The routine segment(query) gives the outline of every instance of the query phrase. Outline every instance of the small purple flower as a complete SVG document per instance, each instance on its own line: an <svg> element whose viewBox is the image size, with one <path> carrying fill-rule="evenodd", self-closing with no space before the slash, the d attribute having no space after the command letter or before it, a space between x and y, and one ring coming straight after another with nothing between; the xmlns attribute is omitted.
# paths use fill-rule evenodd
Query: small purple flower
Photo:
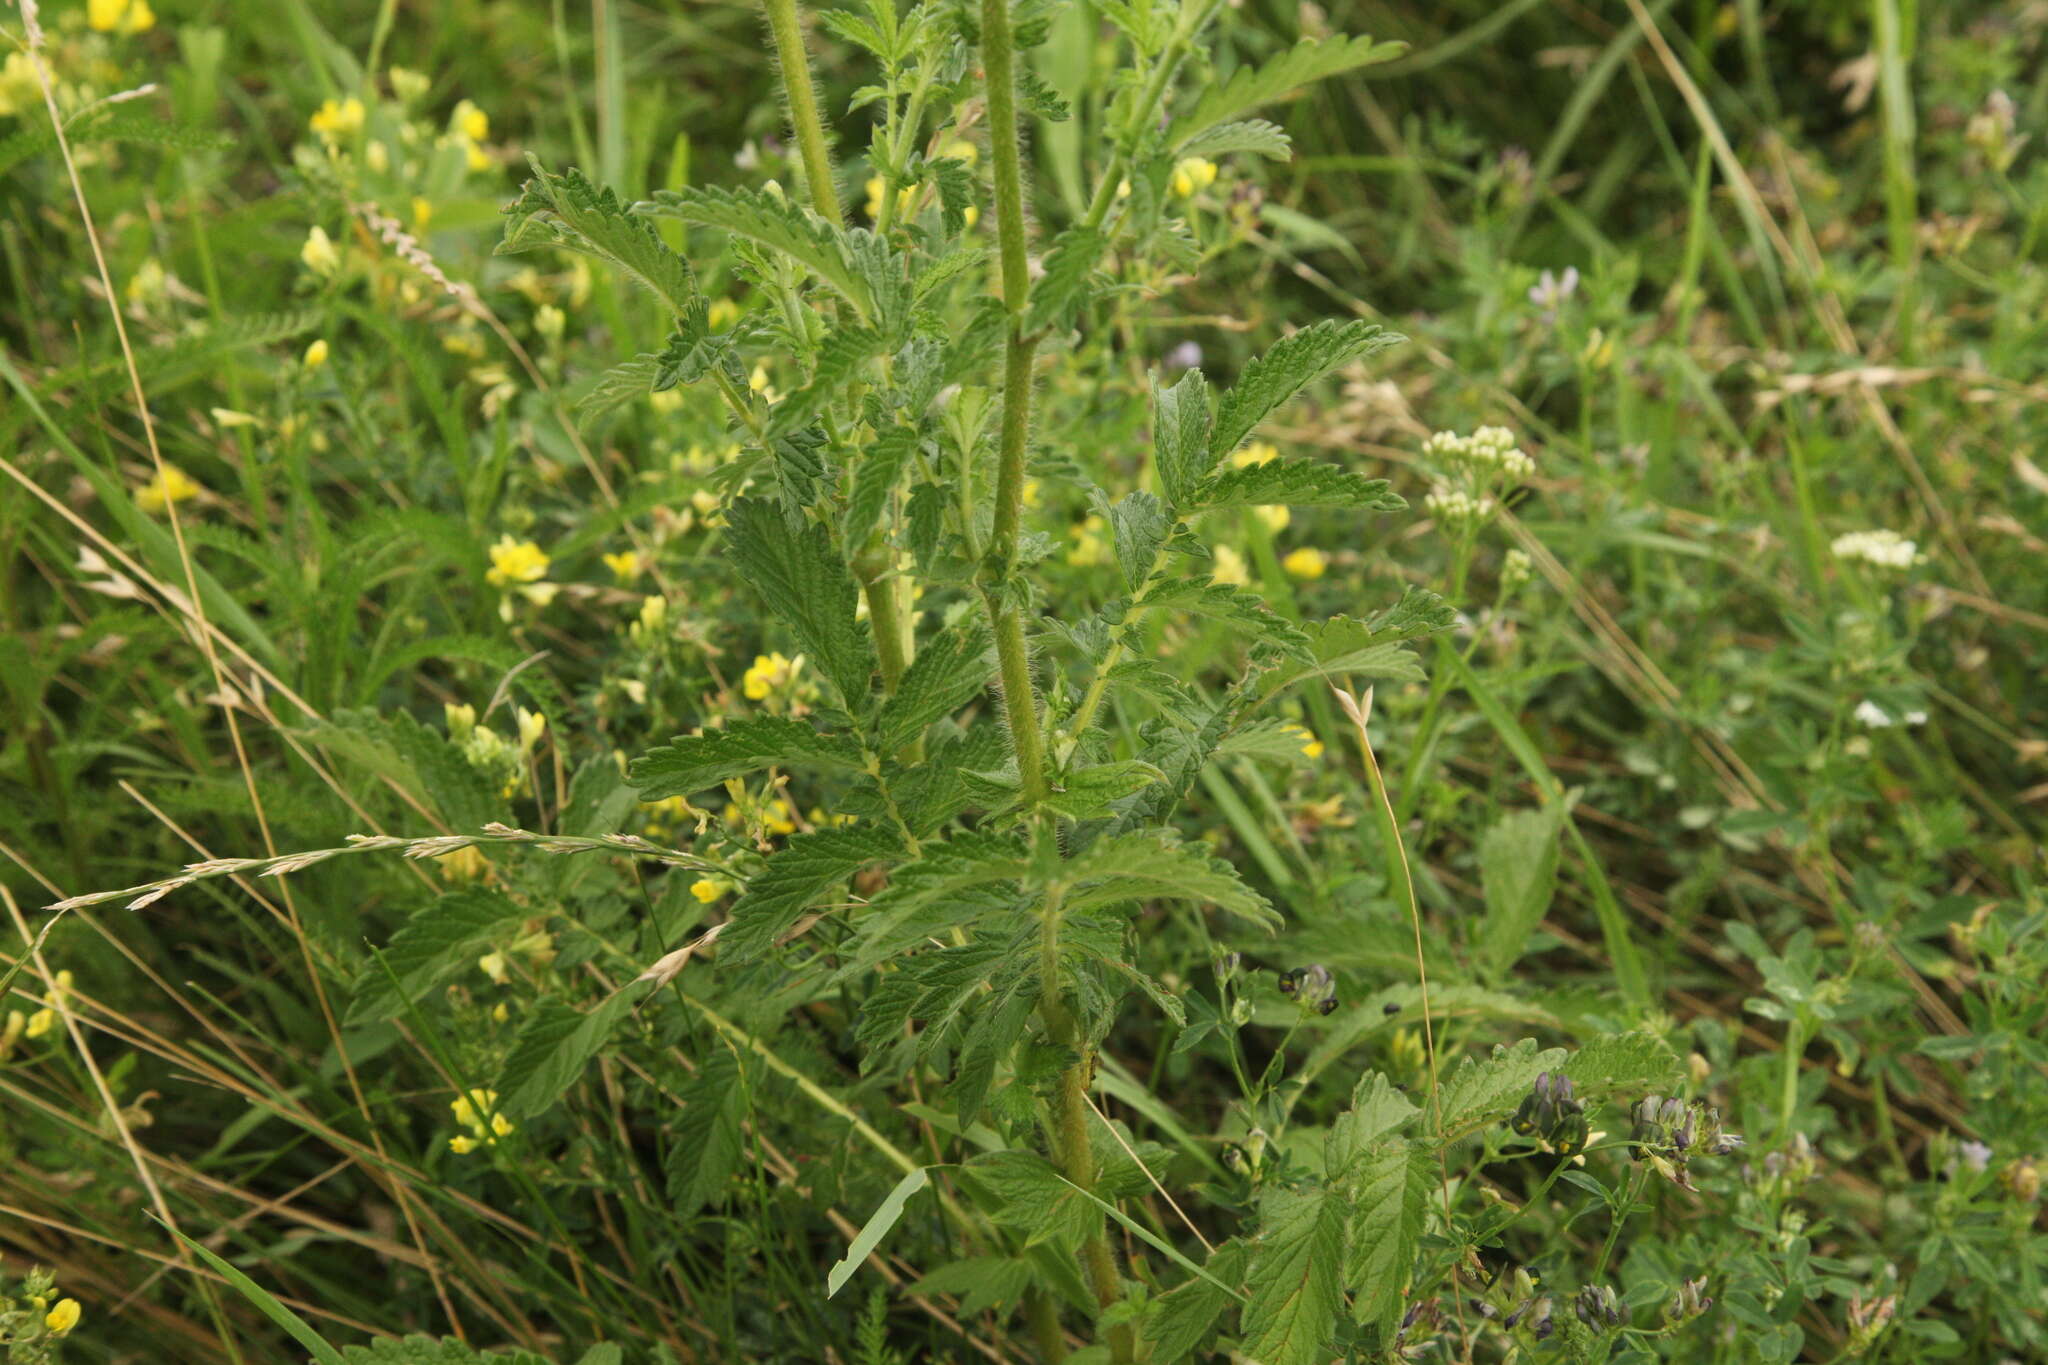
<svg viewBox="0 0 2048 1365"><path fill-rule="evenodd" d="M1174 347L1165 358L1165 368L1170 372L1177 372L1199 367L1203 358L1203 353L1199 344L1193 341L1186 341Z"/></svg>
<svg viewBox="0 0 2048 1365"><path fill-rule="evenodd" d="M1568 266L1560 276L1547 269L1541 272L1538 283L1528 290L1527 295L1530 302L1543 310L1542 317L1546 323L1554 323L1559 308L1575 294L1579 281L1579 273L1575 267Z"/></svg>

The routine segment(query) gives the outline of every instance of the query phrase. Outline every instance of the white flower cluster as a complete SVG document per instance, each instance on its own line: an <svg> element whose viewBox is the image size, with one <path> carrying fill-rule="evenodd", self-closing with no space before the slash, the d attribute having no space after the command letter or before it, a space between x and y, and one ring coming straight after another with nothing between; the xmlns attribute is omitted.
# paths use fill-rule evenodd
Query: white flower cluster
<svg viewBox="0 0 2048 1365"><path fill-rule="evenodd" d="M1909 727L1916 727L1926 723L1928 716L1924 710L1914 709L1908 710L1895 717L1872 700L1866 699L1858 704L1853 714L1858 722L1871 729L1883 729L1902 724Z"/></svg>
<svg viewBox="0 0 2048 1365"><path fill-rule="evenodd" d="M1494 508L1493 499L1482 496L1476 497L1461 490L1438 485L1424 499L1425 508L1435 520L1447 527L1476 526L1490 516Z"/></svg>
<svg viewBox="0 0 2048 1365"><path fill-rule="evenodd" d="M1534 460L1517 445L1512 432L1501 426L1483 426L1468 436L1449 431L1438 431L1425 440L1423 450L1425 455L1450 466L1462 467L1480 475L1498 473L1512 480L1526 479L1534 471Z"/></svg>
<svg viewBox="0 0 2048 1365"><path fill-rule="evenodd" d="M1859 559L1877 566L1902 569L1910 567L1920 560L1917 543L1887 529L1843 533L1832 541L1831 550L1836 559Z"/></svg>

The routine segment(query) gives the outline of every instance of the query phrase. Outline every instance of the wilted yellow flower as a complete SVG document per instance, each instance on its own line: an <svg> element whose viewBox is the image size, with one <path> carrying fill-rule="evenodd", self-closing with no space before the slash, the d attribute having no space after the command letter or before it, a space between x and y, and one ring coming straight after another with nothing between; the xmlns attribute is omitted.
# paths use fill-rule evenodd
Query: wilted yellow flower
<svg viewBox="0 0 2048 1365"><path fill-rule="evenodd" d="M155 16L146 0L88 0L87 13L89 26L96 31L132 34L143 32L154 26Z"/></svg>
<svg viewBox="0 0 2048 1365"><path fill-rule="evenodd" d="M46 1329L58 1336L64 1336L76 1327L82 1316L82 1307L76 1299L65 1297L47 1312L44 1320Z"/></svg>
<svg viewBox="0 0 2048 1365"><path fill-rule="evenodd" d="M491 566L485 578L492 586L503 587L534 582L545 576L550 564L550 558L532 541L516 541L509 535L505 535L489 549Z"/></svg>
<svg viewBox="0 0 2048 1365"><path fill-rule="evenodd" d="M606 553L600 557L620 583L630 582L639 576L643 567L640 557L636 551L630 549L616 553Z"/></svg>
<svg viewBox="0 0 2048 1365"><path fill-rule="evenodd" d="M4 1025L0 1025L0 1061L4 1061L11 1053L14 1047L24 1033L27 1021L21 1010L9 1010L6 1016Z"/></svg>
<svg viewBox="0 0 2048 1365"><path fill-rule="evenodd" d="M690 888L692 895L702 903L708 905L714 903L725 895L729 887L722 879L703 877L695 881Z"/></svg>
<svg viewBox="0 0 2048 1365"><path fill-rule="evenodd" d="M1177 164L1172 174L1170 186L1174 194L1181 197L1190 197L1213 184L1218 177L1218 168L1214 162L1202 157L1188 157Z"/></svg>
<svg viewBox="0 0 2048 1365"><path fill-rule="evenodd" d="M1312 547L1301 547L1289 553L1282 561L1282 567L1292 576L1305 580L1319 579L1327 571L1328 557L1321 551Z"/></svg>
<svg viewBox="0 0 2048 1365"><path fill-rule="evenodd" d="M1213 560L1212 579L1216 583L1242 587L1249 583L1249 570L1243 555L1229 545L1218 545L1213 548Z"/></svg>
<svg viewBox="0 0 2048 1365"><path fill-rule="evenodd" d="M309 232L300 254L301 261L318 275L330 276L336 272L340 265L340 254L324 229L315 225Z"/></svg>
<svg viewBox="0 0 2048 1365"><path fill-rule="evenodd" d="M211 407L209 411L215 422L224 429L232 429L261 426L261 419L251 414L222 407Z"/></svg>
<svg viewBox="0 0 2048 1365"><path fill-rule="evenodd" d="M352 96L342 100L327 99L309 120L311 129L330 142L353 135L363 129L366 113L365 106L359 98Z"/></svg>
<svg viewBox="0 0 2048 1365"><path fill-rule="evenodd" d="M37 1039L51 1032L57 1022L56 1012L50 1008L42 1008L31 1015L27 1023L25 1033L30 1040Z"/></svg>
<svg viewBox="0 0 2048 1365"><path fill-rule="evenodd" d="M315 370L325 365L329 359L330 349L328 341L324 338L318 338L307 347L303 357L304 367L309 370Z"/></svg>
<svg viewBox="0 0 2048 1365"><path fill-rule="evenodd" d="M160 512L169 503L186 501L198 495L202 487L177 467L167 463L162 466L161 473L154 477L137 492L137 502L145 511Z"/></svg>

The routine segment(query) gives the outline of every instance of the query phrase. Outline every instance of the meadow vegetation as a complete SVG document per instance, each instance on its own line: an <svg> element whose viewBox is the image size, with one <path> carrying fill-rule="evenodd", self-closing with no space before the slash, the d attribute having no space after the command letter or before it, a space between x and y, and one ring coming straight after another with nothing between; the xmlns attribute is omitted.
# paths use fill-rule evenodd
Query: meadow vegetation
<svg viewBox="0 0 2048 1365"><path fill-rule="evenodd" d="M2048 17L2038 5L1337 0L665 0L649 4L48 1L0 12L0 1340L10 1362L716 1363L2047 1360L2048 770Z"/></svg>

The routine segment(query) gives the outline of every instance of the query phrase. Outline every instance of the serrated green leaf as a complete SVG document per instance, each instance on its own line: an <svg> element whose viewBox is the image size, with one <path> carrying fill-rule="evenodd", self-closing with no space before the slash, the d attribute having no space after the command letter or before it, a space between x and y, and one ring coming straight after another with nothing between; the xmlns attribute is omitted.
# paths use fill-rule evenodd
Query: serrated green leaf
<svg viewBox="0 0 2048 1365"><path fill-rule="evenodd" d="M951 1295L960 1298L960 1313L970 1316L992 1309L1006 1308L1019 1302L1033 1283L1032 1263L1020 1257L973 1257L940 1267L916 1282L908 1292L914 1295Z"/></svg>
<svg viewBox="0 0 2048 1365"><path fill-rule="evenodd" d="M1153 585L1137 600L1136 609L1172 608L1229 622L1305 664L1314 662L1308 638L1299 627L1274 613L1261 598L1247 589L1194 576Z"/></svg>
<svg viewBox="0 0 2048 1365"><path fill-rule="evenodd" d="M1339 1272L1344 1250L1345 1212L1343 1202L1332 1191L1272 1189L1260 1198L1260 1230L1252 1246L1239 1352L1256 1365L1325 1365L1331 1354L1328 1348L1341 1306Z"/></svg>
<svg viewBox="0 0 2048 1365"><path fill-rule="evenodd" d="M1158 555L1174 525L1174 518L1156 496L1137 489L1106 509L1111 528L1116 557L1127 587L1134 592L1140 589L1150 576Z"/></svg>
<svg viewBox="0 0 2048 1365"><path fill-rule="evenodd" d="M756 242L791 257L852 304L865 320L874 321L875 302L867 278L855 263L848 234L792 201L759 190L692 187L686 189L657 192L652 202L634 206L637 214L676 219L695 226L712 227Z"/></svg>
<svg viewBox="0 0 2048 1365"><path fill-rule="evenodd" d="M734 501L727 513L732 558L742 578L793 631L803 648L852 710L866 694L875 664L870 641L857 616L859 588L822 525L793 526L780 508L754 497Z"/></svg>
<svg viewBox="0 0 2048 1365"><path fill-rule="evenodd" d="M1381 512L1401 511L1408 505L1391 491L1387 480L1369 478L1320 461L1275 459L1263 463L1223 470L1203 480L1190 494L1180 510L1186 512L1238 506L1284 505L1295 506L1341 506Z"/></svg>
<svg viewBox="0 0 2048 1365"><path fill-rule="evenodd" d="M1102 1212L1081 1190L1062 1179L1054 1168L1034 1152L1011 1150L982 1155L967 1163L962 1171L992 1196L994 1221L1024 1233L1027 1246L1046 1242L1069 1252L1101 1227Z"/></svg>
<svg viewBox="0 0 2048 1365"><path fill-rule="evenodd" d="M710 371L731 345L731 334L712 331L709 324L708 306L700 296L692 296L678 312L677 324L664 349L658 356L649 392L665 391L678 385L694 384Z"/></svg>
<svg viewBox="0 0 2048 1365"><path fill-rule="evenodd" d="M861 971L954 925L1011 902L1018 883L1030 870L1030 859L1021 842L1013 836L967 831L945 840L925 842L916 859L892 869L890 884L874 897L861 927L862 944L845 970Z"/></svg>
<svg viewBox="0 0 2048 1365"><path fill-rule="evenodd" d="M821 732L797 719L766 716L733 721L726 728L692 736L680 736L639 756L628 768L628 780L646 801L689 795L772 765L789 764L855 771L864 765L860 747L855 741Z"/></svg>
<svg viewBox="0 0 2048 1365"><path fill-rule="evenodd" d="M650 394L663 365L663 357L657 354L644 353L604 371L577 400L576 407L579 416L586 422L593 422L622 406Z"/></svg>
<svg viewBox="0 0 2048 1365"><path fill-rule="evenodd" d="M1253 119L1217 125L1186 141L1178 151L1181 157L1213 157L1235 153L1249 153L1280 161L1291 159L1291 139L1285 131L1269 121Z"/></svg>
<svg viewBox="0 0 2048 1365"><path fill-rule="evenodd" d="M1152 380L1154 413L1153 430L1155 464L1169 502L1177 505L1186 500L1214 463L1210 453L1212 422L1209 387L1201 371L1191 368L1171 387L1161 388L1156 377Z"/></svg>
<svg viewBox="0 0 2048 1365"><path fill-rule="evenodd" d="M551 245L604 261L650 291L680 318L695 295L694 281L686 261L663 241L651 224L631 213L610 189L594 186L573 168L558 174L550 172L536 159L529 158L534 173L517 200L505 209L508 219L498 252L504 255Z"/></svg>
<svg viewBox="0 0 2048 1365"><path fill-rule="evenodd" d="M978 1009L961 1042L953 1079L946 1090L958 1122L964 1127L973 1123L982 1111L998 1063L1023 1038L1028 1020L1037 1003L1036 991L1026 987L1035 981L1035 973L1010 974L990 997L978 1001Z"/></svg>
<svg viewBox="0 0 2048 1365"><path fill-rule="evenodd" d="M844 544L859 549L866 546L882 522L891 496L911 462L920 441L919 433L908 425L895 425L880 431L865 449L854 469L842 538Z"/></svg>
<svg viewBox="0 0 2048 1365"><path fill-rule="evenodd" d="M1236 449L1275 410L1331 371L1405 340L1371 322L1329 320L1295 331L1246 365L1235 385L1221 399L1209 442L1206 465L1197 473L1205 473Z"/></svg>
<svg viewBox="0 0 2048 1365"><path fill-rule="evenodd" d="M1060 233L1042 259L1043 273L1031 284L1026 331L1062 332L1074 326L1075 316L1089 298L1095 268L1107 245L1107 236L1098 229L1075 225Z"/></svg>
<svg viewBox="0 0 2048 1365"><path fill-rule="evenodd" d="M1222 1286L1238 1284L1243 1275L1247 1257L1246 1244L1233 1239L1217 1247L1204 1267L1209 1277L1196 1276L1155 1300L1146 1313L1142 1329L1143 1337L1152 1348L1152 1358L1162 1362L1191 1360L1233 1298Z"/></svg>
<svg viewBox="0 0 2048 1365"><path fill-rule="evenodd" d="M1325 1142L1325 1168L1332 1180L1351 1181L1357 1174L1353 1168L1388 1138L1395 1136L1419 1111L1382 1073L1374 1072L1361 1079L1354 1091L1352 1106L1334 1121Z"/></svg>
<svg viewBox="0 0 2048 1365"><path fill-rule="evenodd" d="M1219 124L1275 100L1304 85L1360 67L1391 60L1406 50L1406 43L1379 43L1363 35L1304 41L1258 67L1242 68L1221 86L1211 86L1190 111L1177 122L1176 135L1181 145Z"/></svg>
<svg viewBox="0 0 2048 1365"><path fill-rule="evenodd" d="M714 1048L702 1057L697 1075L680 1090L681 1104L670 1140L666 1164L667 1193L675 1216L687 1219L715 1199L739 1169L743 1151L744 1090L736 1057L726 1048Z"/></svg>
<svg viewBox="0 0 2048 1365"><path fill-rule="evenodd" d="M530 910L499 893L478 886L448 893L416 911L359 978L344 1021L352 1028L402 1013L409 1002L416 1002L490 950L497 937L532 915Z"/></svg>
<svg viewBox="0 0 2048 1365"><path fill-rule="evenodd" d="M770 950L776 942L825 891L868 864L900 855L903 849L894 835L879 827L856 825L790 836L782 849L769 856L762 870L750 879L718 941L722 957L731 963L743 963Z"/></svg>
<svg viewBox="0 0 2048 1365"><path fill-rule="evenodd" d="M1592 1098L1612 1090L1625 1094L1662 1090L1676 1081L1683 1068L1678 1056L1662 1039L1643 1030L1598 1037L1566 1058L1561 1068L1583 1097Z"/></svg>
<svg viewBox="0 0 2048 1365"><path fill-rule="evenodd" d="M1280 928L1281 919L1264 897L1243 882L1229 864L1213 857L1201 846L1176 842L1168 830L1116 835L1096 840L1061 868L1060 876L1069 888L1061 903L1070 911L1140 900L1182 900L1213 905L1268 930Z"/></svg>
<svg viewBox="0 0 2048 1365"><path fill-rule="evenodd" d="M1530 934L1546 914L1555 891L1560 831L1567 812L1562 801L1538 809L1512 812L1491 826L1479 839L1478 857L1486 914L1478 938L1478 956L1481 968L1496 985L1520 957Z"/></svg>
<svg viewBox="0 0 2048 1365"><path fill-rule="evenodd" d="M1072 769L1061 777L1054 789L1043 798L1045 808L1067 819L1080 822L1107 814L1114 803L1166 778L1155 765L1138 760L1121 760Z"/></svg>
<svg viewBox="0 0 2048 1365"><path fill-rule="evenodd" d="M533 1006L523 1023L497 1080L502 1112L515 1118L526 1119L547 1111L577 1081L588 1061L602 1049L612 1030L643 992L627 988L611 995L586 1013L557 998L545 998Z"/></svg>
<svg viewBox="0 0 2048 1365"><path fill-rule="evenodd" d="M968 616L925 643L900 681L896 693L883 705L878 719L879 745L884 752L897 752L916 740L930 724L950 715L984 691L991 674L989 634L978 618Z"/></svg>
<svg viewBox="0 0 2048 1365"><path fill-rule="evenodd" d="M1525 1039L1510 1047L1496 1047L1484 1061L1466 1057L1452 1074L1443 1079L1434 1108L1441 1118L1440 1134L1445 1141L1455 1141L1511 1114L1540 1072L1559 1070L1569 1054L1562 1048L1539 1050L1534 1039Z"/></svg>
<svg viewBox="0 0 2048 1365"><path fill-rule="evenodd" d="M1412 1270L1426 1218L1434 1180L1429 1151L1421 1145L1390 1139L1355 1160L1351 1174L1355 1195L1349 1223L1349 1250L1345 1258L1344 1279L1353 1294L1353 1311L1359 1323L1377 1323L1382 1341L1389 1339L1401 1313L1404 1291Z"/></svg>

